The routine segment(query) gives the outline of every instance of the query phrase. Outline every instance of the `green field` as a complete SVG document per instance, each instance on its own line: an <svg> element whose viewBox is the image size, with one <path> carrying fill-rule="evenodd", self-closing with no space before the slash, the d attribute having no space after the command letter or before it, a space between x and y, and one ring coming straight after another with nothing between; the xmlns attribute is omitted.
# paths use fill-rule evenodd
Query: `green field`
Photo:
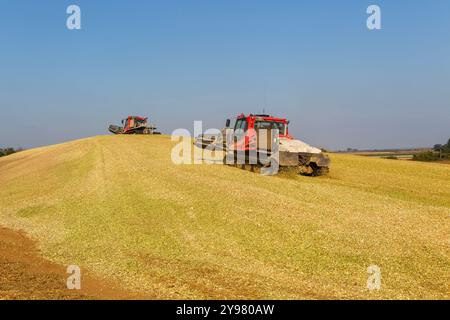
<svg viewBox="0 0 450 320"><path fill-rule="evenodd" d="M160 299L179 298L327 299L340 298L380 299L450 299L450 166L332 154L331 174L327 177L313 178L287 174L269 177L222 165L173 165L169 154L173 145L168 136L101 136L21 152L0 159L0 224L13 229L22 229L37 240L45 257L60 264L76 264L129 290L140 291ZM382 274L382 285L380 291L369 291L366 286L369 265L380 266Z"/></svg>

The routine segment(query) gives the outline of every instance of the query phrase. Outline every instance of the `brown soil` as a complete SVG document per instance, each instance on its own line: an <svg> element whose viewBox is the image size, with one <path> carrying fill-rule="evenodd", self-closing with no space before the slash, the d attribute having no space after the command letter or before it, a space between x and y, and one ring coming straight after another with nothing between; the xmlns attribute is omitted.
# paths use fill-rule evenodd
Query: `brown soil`
<svg viewBox="0 0 450 320"><path fill-rule="evenodd" d="M0 227L0 300L9 299L44 299L48 300L73 299L141 299L146 298L131 294L104 281L93 277L83 269L81 275L81 290L71 290L67 289L66 281L69 274L66 273L66 267L51 262L42 258L35 242L29 238L23 233Z"/></svg>

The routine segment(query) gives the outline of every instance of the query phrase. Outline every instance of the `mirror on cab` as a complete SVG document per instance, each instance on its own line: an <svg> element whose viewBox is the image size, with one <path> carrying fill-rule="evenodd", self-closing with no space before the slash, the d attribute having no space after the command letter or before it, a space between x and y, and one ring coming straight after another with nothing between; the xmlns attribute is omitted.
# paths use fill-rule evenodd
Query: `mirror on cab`
<svg viewBox="0 0 450 320"><path fill-rule="evenodd" d="M231 123L230 119L227 119L226 122L225 127L228 128L230 127L230 123Z"/></svg>

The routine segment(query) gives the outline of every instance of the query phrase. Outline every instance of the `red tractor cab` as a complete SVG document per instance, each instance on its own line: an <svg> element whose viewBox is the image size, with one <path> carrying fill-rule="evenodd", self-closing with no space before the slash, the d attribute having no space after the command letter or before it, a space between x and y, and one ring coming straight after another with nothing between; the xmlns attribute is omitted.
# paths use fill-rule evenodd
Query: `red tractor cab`
<svg viewBox="0 0 450 320"><path fill-rule="evenodd" d="M132 116L128 116L126 119L122 120L122 127L114 125L109 125L109 131L115 134L161 134L155 131L156 127L148 125L148 117Z"/></svg>
<svg viewBox="0 0 450 320"><path fill-rule="evenodd" d="M286 119L272 116L265 114L251 114L249 115L241 114L237 116L236 121L233 127L230 126L231 122L228 118L225 126L220 135L209 135L201 134L195 141L195 145L201 148L208 148L214 150L224 150L224 161L228 164L230 157L235 163L238 157L244 158L244 164L257 164L265 166L268 158L276 159L280 167L292 167L296 168L300 174L316 176L324 175L328 173L330 164L330 160L328 156L323 153L321 149L312 146L302 141L293 138L289 132L289 121Z"/></svg>
<svg viewBox="0 0 450 320"><path fill-rule="evenodd" d="M123 130L123 134L126 134L137 131L141 128L146 128L148 119L147 117L132 116L128 116L126 119L122 120Z"/></svg>
<svg viewBox="0 0 450 320"><path fill-rule="evenodd" d="M287 119L270 116L271 115L260 114L252 115L254 114L247 115L242 114L237 117L233 130L234 136L233 150L251 150L262 149L257 137L262 134L259 132L265 132L269 133L273 130L278 130L278 138L293 139L289 134L288 126L289 122ZM267 148L271 148L271 139L266 138L264 142L266 142ZM228 128L230 123L228 119L227 122Z"/></svg>

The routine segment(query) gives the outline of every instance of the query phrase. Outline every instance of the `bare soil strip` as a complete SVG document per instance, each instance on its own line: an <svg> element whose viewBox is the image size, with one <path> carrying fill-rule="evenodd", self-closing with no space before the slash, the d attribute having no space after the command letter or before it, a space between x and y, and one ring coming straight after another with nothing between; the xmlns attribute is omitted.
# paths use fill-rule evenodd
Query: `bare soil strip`
<svg viewBox="0 0 450 320"><path fill-rule="evenodd" d="M136 299L145 298L130 294L118 288L116 288L87 274L83 270L82 275L81 290L68 290L66 284L67 278L66 267L53 263L42 258L35 242L29 238L23 233L0 227L0 300L44 299L49 300L84 299Z"/></svg>

